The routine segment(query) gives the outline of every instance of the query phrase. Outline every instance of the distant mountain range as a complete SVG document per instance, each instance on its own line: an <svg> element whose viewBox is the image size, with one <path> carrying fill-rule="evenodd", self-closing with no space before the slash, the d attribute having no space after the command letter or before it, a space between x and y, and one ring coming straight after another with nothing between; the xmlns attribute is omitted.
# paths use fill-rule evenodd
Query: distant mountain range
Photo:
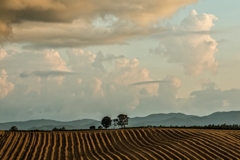
<svg viewBox="0 0 240 160"><path fill-rule="evenodd" d="M138 117L130 118L129 121L129 125L126 127L134 127L150 125L155 126L163 125L164 126L171 126L169 125L178 126L183 126L181 125L190 126L197 125L201 126L211 124L217 125L226 123L227 124L240 124L240 111L232 111L228 112L216 112L207 116L201 116L203 117L192 115L188 115L181 113L173 113L165 114L161 113L157 114L152 114L145 117ZM95 125L94 126L98 127L100 124L101 126L101 121L99 121L91 119L85 119L65 122L52 120L41 119L39 120L33 120L17 122L12 122L0 123L0 130L8 130L13 126L17 126L19 130L33 130L37 129L42 130L51 130L55 127L60 128L60 127L64 127L67 129L87 129L91 126Z"/></svg>

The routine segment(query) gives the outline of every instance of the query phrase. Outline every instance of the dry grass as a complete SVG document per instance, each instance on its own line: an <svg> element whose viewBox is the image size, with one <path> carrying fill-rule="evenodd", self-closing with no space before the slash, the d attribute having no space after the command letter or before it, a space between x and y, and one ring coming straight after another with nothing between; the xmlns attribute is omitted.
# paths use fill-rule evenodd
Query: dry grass
<svg viewBox="0 0 240 160"><path fill-rule="evenodd" d="M139 129L128 129L108 130L78 131L46 132L5 132L0 132L3 136L0 140L0 159L5 160L26 159L24 160L39 159L47 159L59 160L63 159L68 160L80 160L109 159L113 160L136 159L157 159L155 160L164 159L190 159L240 159L240 131L222 130L187 129L175 129L141 128Z"/></svg>

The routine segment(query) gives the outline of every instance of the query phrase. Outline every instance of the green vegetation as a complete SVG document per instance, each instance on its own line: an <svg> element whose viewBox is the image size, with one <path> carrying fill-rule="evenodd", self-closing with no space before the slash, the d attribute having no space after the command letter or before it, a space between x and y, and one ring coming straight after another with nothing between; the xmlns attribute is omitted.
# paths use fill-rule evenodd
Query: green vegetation
<svg viewBox="0 0 240 160"><path fill-rule="evenodd" d="M10 131L18 131L18 128L16 126L12 126L9 130Z"/></svg>
<svg viewBox="0 0 240 160"><path fill-rule="evenodd" d="M110 117L106 116L102 119L101 123L103 127L107 129L108 128L111 126L112 121Z"/></svg>

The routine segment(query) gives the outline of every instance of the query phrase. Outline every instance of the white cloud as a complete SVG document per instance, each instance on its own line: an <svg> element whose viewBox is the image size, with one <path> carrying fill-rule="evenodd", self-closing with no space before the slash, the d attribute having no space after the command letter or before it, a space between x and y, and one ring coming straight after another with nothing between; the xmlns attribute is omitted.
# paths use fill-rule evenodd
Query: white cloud
<svg viewBox="0 0 240 160"><path fill-rule="evenodd" d="M162 38L159 45L156 49L150 51L154 52L152 53L160 54L166 57L169 63L173 63L180 64L184 69L186 74L193 76L199 75L204 71L209 71L216 74L217 70L218 63L215 59L215 54L218 50L217 49L217 45L218 45L217 41L210 36L208 31L214 26L213 21L218 19L214 15L210 14L198 14L194 9L187 18L183 20L179 26L172 28L173 35L176 33L176 36L167 36ZM197 33L203 32L201 35ZM190 34L184 34L185 33L192 33ZM178 34L182 32L183 34Z"/></svg>
<svg viewBox="0 0 240 160"><path fill-rule="evenodd" d="M6 56L7 58L7 52L1 48L0 49L0 60L3 60Z"/></svg>
<svg viewBox="0 0 240 160"><path fill-rule="evenodd" d="M131 59L124 57L111 59L110 67L105 68L106 61L99 60L99 57L106 59L109 57L99 52L98 54L77 49L71 49L66 52L68 61L64 61L60 56L57 51L49 50L43 52L31 53L26 52L13 54L1 61L5 69L0 79L1 95L0 103L1 103L0 121L35 119L46 118L50 119L69 120L83 118L94 118L99 119L104 115L115 116L120 113L125 113L131 116L139 116L159 112L182 112L192 114L203 114L220 110L226 110L237 109L239 102L240 89L220 90L216 85L206 81L202 81L202 90L195 91L190 94L188 98L179 98L179 90L181 86L181 80L171 75L169 75L162 79L165 83L157 83L128 86L136 82L153 81L149 76L149 70L139 66L139 60L135 58ZM19 77L19 74L25 71L29 71L26 73L45 75L43 76L30 76L23 78ZM77 74L67 75L64 73L70 71ZM9 73L11 72L11 76L7 77L5 70ZM13 63L15 67L6 65ZM60 75L61 80L55 78ZM16 75L13 71L19 71ZM14 63L17 59L19 63ZM44 76L46 75L56 75L54 76Z"/></svg>
<svg viewBox="0 0 240 160"><path fill-rule="evenodd" d="M4 98L5 97L12 91L13 91L14 87L14 84L8 81L8 76L6 71L2 69L0 73L0 98Z"/></svg>

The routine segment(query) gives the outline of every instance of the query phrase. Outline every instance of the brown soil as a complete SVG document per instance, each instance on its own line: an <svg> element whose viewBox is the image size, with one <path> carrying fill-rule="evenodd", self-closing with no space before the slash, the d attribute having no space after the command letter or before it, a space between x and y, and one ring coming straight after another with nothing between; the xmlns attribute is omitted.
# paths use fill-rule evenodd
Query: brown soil
<svg viewBox="0 0 240 160"><path fill-rule="evenodd" d="M40 160L86 160L102 159L111 160L124 160L145 159L149 160L153 159L158 160L167 159L190 159L204 159L208 160L213 159L240 159L240 131L226 130L215 130L193 129L179 129L145 128L140 128L136 129L127 129L105 130L73 131L62 131L40 132L5 132L0 141L0 160L29 160L33 159Z"/></svg>

